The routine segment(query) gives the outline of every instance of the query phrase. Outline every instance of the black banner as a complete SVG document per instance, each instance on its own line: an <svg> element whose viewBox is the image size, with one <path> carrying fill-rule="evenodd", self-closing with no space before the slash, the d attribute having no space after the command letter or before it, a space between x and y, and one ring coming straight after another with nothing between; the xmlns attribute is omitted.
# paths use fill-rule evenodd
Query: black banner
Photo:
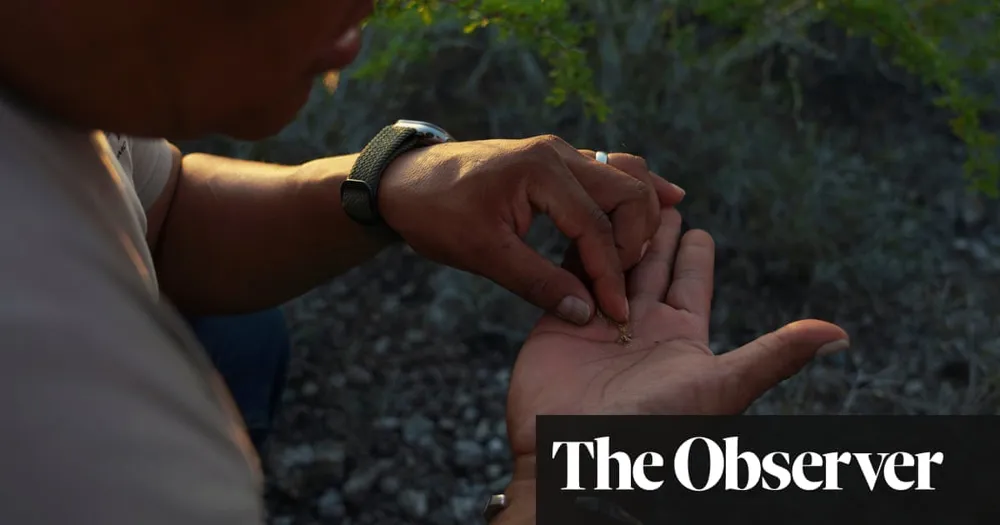
<svg viewBox="0 0 1000 525"><path fill-rule="evenodd" d="M744 416L722 417L682 416L542 416L537 420L537 525L595 524L646 525L806 524L811 525L835 524L839 525L936 523L949 525L1000 524L1000 418L979 416Z"/></svg>

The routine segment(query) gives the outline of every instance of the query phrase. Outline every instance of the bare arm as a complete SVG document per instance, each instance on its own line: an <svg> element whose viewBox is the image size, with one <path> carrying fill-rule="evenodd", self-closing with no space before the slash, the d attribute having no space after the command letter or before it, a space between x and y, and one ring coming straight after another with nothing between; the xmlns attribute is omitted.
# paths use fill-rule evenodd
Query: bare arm
<svg viewBox="0 0 1000 525"><path fill-rule="evenodd" d="M300 166L283 166L198 154L181 157L178 150L171 181L148 213L148 233L162 290L184 313L201 315L242 313L274 306L297 296L375 255L385 244L351 221L341 209L339 187L350 171L356 155L320 159Z"/></svg>
<svg viewBox="0 0 1000 525"><path fill-rule="evenodd" d="M379 203L387 222L419 253L436 262L484 276L535 304L577 324L588 322L595 311L594 294L603 312L622 322L628 318L623 269L635 263L659 213L657 199L665 206L677 205L684 192L650 173L643 159L620 154L616 166L599 162L556 137L543 136L526 139L450 142L410 151L393 160L380 186ZM157 238L153 250L162 291L188 314L241 313L283 303L374 255L385 243L349 219L340 206L339 187L352 168L357 155L321 159L299 166L282 166L194 154L182 158L162 226L151 234ZM525 243L522 238L538 212L547 214L578 247L594 292L569 271L556 266Z"/></svg>

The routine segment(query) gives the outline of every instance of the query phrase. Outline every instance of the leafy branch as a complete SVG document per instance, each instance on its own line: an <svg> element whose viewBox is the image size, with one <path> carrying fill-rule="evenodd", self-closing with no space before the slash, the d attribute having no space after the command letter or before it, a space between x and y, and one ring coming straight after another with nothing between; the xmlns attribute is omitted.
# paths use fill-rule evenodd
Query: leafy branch
<svg viewBox="0 0 1000 525"><path fill-rule="evenodd" d="M1000 5L990 0L914 0L906 3L890 0L665 0L663 22L671 25L670 36L690 35L696 24L709 23L736 31L741 36L740 43L760 39L791 27L803 30L816 22L830 21L852 35L864 36L887 51L897 65L904 68L940 93L935 103L952 113L951 130L967 146L965 173L973 187L995 197L1000 189L1000 164L997 157L997 136L983 127L983 115L996 110L996 98L976 94L970 87L970 78L986 73L1000 59ZM378 78L395 64L419 61L430 55L431 26L453 28L455 34L470 34L489 27L500 40L512 39L533 49L548 64L551 87L546 102L559 107L573 97L580 100L587 115L604 122L611 110L603 94L597 88L585 45L594 35L594 26L578 15L588 7L580 0L379 0L371 23L386 30L390 41L354 74L364 78ZM729 58L742 53L739 42L730 44ZM800 45L809 46L805 36L793 36ZM687 22L679 22L681 12L693 14Z"/></svg>

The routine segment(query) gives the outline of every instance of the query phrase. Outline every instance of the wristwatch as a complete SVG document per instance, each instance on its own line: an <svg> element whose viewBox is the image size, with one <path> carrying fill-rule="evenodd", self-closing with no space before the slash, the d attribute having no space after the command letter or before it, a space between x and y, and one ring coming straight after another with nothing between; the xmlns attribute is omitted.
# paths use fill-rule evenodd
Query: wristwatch
<svg viewBox="0 0 1000 525"><path fill-rule="evenodd" d="M494 494L489 497L483 510L482 515L485 523L489 524L504 510L508 507L509 503L505 494Z"/></svg>
<svg viewBox="0 0 1000 525"><path fill-rule="evenodd" d="M428 122L409 120L399 120L393 124L382 129L364 148L357 159L348 178L341 184L341 202L346 214L354 221L365 226L387 228L378 209L378 192L382 174L392 161L402 154L417 148L452 141L453 137L441 128Z"/></svg>

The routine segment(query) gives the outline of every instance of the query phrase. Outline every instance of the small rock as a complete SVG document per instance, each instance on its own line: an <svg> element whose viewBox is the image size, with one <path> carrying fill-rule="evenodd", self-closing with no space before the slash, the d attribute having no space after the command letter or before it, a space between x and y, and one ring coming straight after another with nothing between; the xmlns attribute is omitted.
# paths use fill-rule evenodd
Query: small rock
<svg viewBox="0 0 1000 525"><path fill-rule="evenodd" d="M356 301L338 301L335 306L335 310L339 316L344 317L352 317L358 314L359 310L358 305Z"/></svg>
<svg viewBox="0 0 1000 525"><path fill-rule="evenodd" d="M423 438L433 432L435 426L432 421L421 415L415 415L408 419L403 426L403 438L405 442L411 445L415 445L423 441Z"/></svg>
<svg viewBox="0 0 1000 525"><path fill-rule="evenodd" d="M454 429L453 434L456 439L469 439L473 437L473 429L471 429L466 425L459 425Z"/></svg>
<svg viewBox="0 0 1000 525"><path fill-rule="evenodd" d="M388 459L382 460L354 470L343 487L344 495L352 499L356 497L361 496L370 491L375 483L382 474L392 468L392 461Z"/></svg>
<svg viewBox="0 0 1000 525"><path fill-rule="evenodd" d="M386 494L391 495L398 493L401 487L401 483L399 479L393 476L386 476L380 481L379 486L381 491Z"/></svg>
<svg viewBox="0 0 1000 525"><path fill-rule="evenodd" d="M484 419L479 422L476 428L474 435L476 440L481 441L486 441L491 435L492 430L493 430L492 426L488 420Z"/></svg>
<svg viewBox="0 0 1000 525"><path fill-rule="evenodd" d="M392 342L391 338L387 336L380 336L375 342L373 346L374 352L378 354L384 354L390 349Z"/></svg>
<svg viewBox="0 0 1000 525"><path fill-rule="evenodd" d="M412 517L419 518L426 516L429 507L428 496L424 491L408 489L400 492L397 501L402 510Z"/></svg>
<svg viewBox="0 0 1000 525"><path fill-rule="evenodd" d="M426 340L426 334L421 330L416 328L412 328L408 330L407 329L405 337L408 342L413 343L417 343L422 342Z"/></svg>
<svg viewBox="0 0 1000 525"><path fill-rule="evenodd" d="M346 509L340 494L337 490L331 488L324 492L317 502L317 511L321 518L332 519L339 518L344 516Z"/></svg>
<svg viewBox="0 0 1000 525"><path fill-rule="evenodd" d="M491 464L486 467L485 472L487 479L491 480L495 480L499 478L503 475L503 467L498 464Z"/></svg>
<svg viewBox="0 0 1000 525"><path fill-rule="evenodd" d="M440 303L440 298L426 307L424 319L426 325L435 327L442 332L450 332L458 325L446 307L445 309Z"/></svg>
<svg viewBox="0 0 1000 525"><path fill-rule="evenodd" d="M281 455L281 461L284 466L289 468L311 464L315 459L315 452L312 446L305 444L286 448Z"/></svg>
<svg viewBox="0 0 1000 525"><path fill-rule="evenodd" d="M454 430L456 427L456 423L453 419L447 418L443 418L438 421L438 427L443 430L450 431Z"/></svg>
<svg viewBox="0 0 1000 525"><path fill-rule="evenodd" d="M472 406L467 406L463 411L462 417L466 421L470 422L478 420L480 415L479 411L476 407Z"/></svg>
<svg viewBox="0 0 1000 525"><path fill-rule="evenodd" d="M961 216L963 221L966 225L973 226L981 224L986 218L986 207L982 198L975 195L970 195L966 194L961 211Z"/></svg>
<svg viewBox="0 0 1000 525"><path fill-rule="evenodd" d="M335 442L321 442L316 445L314 449L314 456L316 461L331 463L342 463L346 456L345 446L341 443Z"/></svg>
<svg viewBox="0 0 1000 525"><path fill-rule="evenodd" d="M491 482L489 486L490 492L498 493L505 491L510 482L512 475L509 473L502 475Z"/></svg>
<svg viewBox="0 0 1000 525"><path fill-rule="evenodd" d="M303 384L301 390L302 395L306 397L311 397L317 394L319 390L318 384L310 381Z"/></svg>
<svg viewBox="0 0 1000 525"><path fill-rule="evenodd" d="M347 378L349 382L359 385L367 385L371 383L373 379L372 374L367 370L358 366L350 366L347 371Z"/></svg>
<svg viewBox="0 0 1000 525"><path fill-rule="evenodd" d="M329 377L328 382L329 385L334 388L337 389L343 388L347 383L347 377L342 374L334 374Z"/></svg>
<svg viewBox="0 0 1000 525"><path fill-rule="evenodd" d="M467 521L477 516L478 512L482 503L474 498L466 496L454 496L449 503L454 517L463 522Z"/></svg>
<svg viewBox="0 0 1000 525"><path fill-rule="evenodd" d="M383 297L382 304L382 309L387 313L394 313L399 310L400 302L400 298L395 295L387 295Z"/></svg>
<svg viewBox="0 0 1000 525"><path fill-rule="evenodd" d="M507 446L505 442L500 438L494 436L487 444L487 449L490 455L494 457L501 456L507 450Z"/></svg>
<svg viewBox="0 0 1000 525"><path fill-rule="evenodd" d="M971 253L977 260L982 261L992 260L992 255L989 249L985 243L979 242L975 242L971 244Z"/></svg>
<svg viewBox="0 0 1000 525"><path fill-rule="evenodd" d="M924 390L924 386L922 382L918 380L910 380L905 383L904 388L904 394L908 396L914 396L923 392Z"/></svg>
<svg viewBox="0 0 1000 525"><path fill-rule="evenodd" d="M478 442L470 440L460 440L455 443L454 454L454 461L456 465L470 468L480 466L484 461L484 453L483 448Z"/></svg>
<svg viewBox="0 0 1000 525"><path fill-rule="evenodd" d="M375 421L374 426L377 428L391 430L399 428L401 423L399 418L393 417L384 417Z"/></svg>

